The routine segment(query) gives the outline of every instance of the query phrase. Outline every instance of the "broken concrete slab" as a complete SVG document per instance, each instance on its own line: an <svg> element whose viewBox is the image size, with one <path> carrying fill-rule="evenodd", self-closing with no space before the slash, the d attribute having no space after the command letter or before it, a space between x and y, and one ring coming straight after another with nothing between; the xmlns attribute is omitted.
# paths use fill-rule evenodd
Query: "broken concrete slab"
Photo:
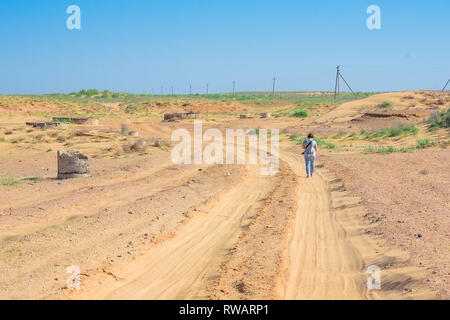
<svg viewBox="0 0 450 320"><path fill-rule="evenodd" d="M76 151L72 150L60 150L57 152L58 164L58 179L66 179L86 175L90 173L90 163L88 157Z"/></svg>

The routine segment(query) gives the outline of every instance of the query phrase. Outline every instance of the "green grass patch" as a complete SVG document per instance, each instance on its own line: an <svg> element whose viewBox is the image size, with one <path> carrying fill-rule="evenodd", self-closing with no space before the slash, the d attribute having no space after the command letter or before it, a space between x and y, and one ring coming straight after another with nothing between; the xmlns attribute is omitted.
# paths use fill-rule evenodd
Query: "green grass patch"
<svg viewBox="0 0 450 320"><path fill-rule="evenodd" d="M4 186L11 186L18 185L19 183L19 181L15 179L2 177L1 179L0 177L0 184Z"/></svg>
<svg viewBox="0 0 450 320"><path fill-rule="evenodd" d="M319 147L322 148L338 150L338 146L331 142L317 137L314 138L314 139ZM294 134L288 137L298 145L302 145L304 140L308 139L306 138L307 137L303 138L301 136Z"/></svg>
<svg viewBox="0 0 450 320"><path fill-rule="evenodd" d="M363 152L368 153L378 153L382 155L386 155L394 153L413 153L415 148L413 147L404 147L398 148L391 146L381 146L377 147L371 146L368 146L364 147Z"/></svg>
<svg viewBox="0 0 450 320"><path fill-rule="evenodd" d="M60 123L75 124L75 121L70 119L64 118L53 118L53 122Z"/></svg>
<svg viewBox="0 0 450 320"><path fill-rule="evenodd" d="M376 132L371 132L363 130L361 131L360 135L365 136L363 137L367 139L376 138L386 138L395 137L403 135L407 135L416 134L419 132L419 128L418 128L414 125L399 125L399 126L391 128L387 128Z"/></svg>
<svg viewBox="0 0 450 320"><path fill-rule="evenodd" d="M422 149L429 148L435 146L435 142L429 139L422 139L417 141L417 145L416 148L418 149Z"/></svg>
<svg viewBox="0 0 450 320"><path fill-rule="evenodd" d="M317 143L318 147L330 149L334 149L337 150L338 148L338 146L331 142L317 137L314 138L314 139Z"/></svg>

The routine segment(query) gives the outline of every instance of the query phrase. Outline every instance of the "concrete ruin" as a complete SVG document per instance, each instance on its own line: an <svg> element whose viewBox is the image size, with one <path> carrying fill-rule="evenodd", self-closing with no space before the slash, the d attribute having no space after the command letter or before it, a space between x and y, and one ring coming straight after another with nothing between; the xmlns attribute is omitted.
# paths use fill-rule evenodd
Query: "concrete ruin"
<svg viewBox="0 0 450 320"><path fill-rule="evenodd" d="M53 122L77 124L82 125L98 125L99 123L99 118L95 117L53 117Z"/></svg>
<svg viewBox="0 0 450 320"><path fill-rule="evenodd" d="M35 128L44 129L53 128L62 129L66 129L68 128L68 124L67 123L57 122L26 122L26 125Z"/></svg>
<svg viewBox="0 0 450 320"><path fill-rule="evenodd" d="M200 113L196 113L191 112L187 113L170 113L164 114L164 121L172 121L186 119L199 119L200 117Z"/></svg>
<svg viewBox="0 0 450 320"><path fill-rule="evenodd" d="M90 165L88 157L76 151L72 150L61 150L57 152L58 166L58 179L67 179L86 175L90 173Z"/></svg>

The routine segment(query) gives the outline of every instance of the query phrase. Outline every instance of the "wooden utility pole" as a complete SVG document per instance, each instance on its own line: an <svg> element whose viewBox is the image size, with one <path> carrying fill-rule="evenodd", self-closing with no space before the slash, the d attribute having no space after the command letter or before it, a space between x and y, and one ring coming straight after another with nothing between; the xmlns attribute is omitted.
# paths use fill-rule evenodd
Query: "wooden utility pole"
<svg viewBox="0 0 450 320"><path fill-rule="evenodd" d="M209 85L207 82L206 87L206 93L208 96L209 90Z"/></svg>
<svg viewBox="0 0 450 320"><path fill-rule="evenodd" d="M171 87L171 91L172 97L174 94L174 89L172 85Z"/></svg>
<svg viewBox="0 0 450 320"><path fill-rule="evenodd" d="M441 92L442 94L444 92L447 86L450 82L450 77L447 82Z"/></svg>
<svg viewBox="0 0 450 320"><path fill-rule="evenodd" d="M275 95L275 87L276 79L274 76L273 80L273 84L272 97L276 96Z"/></svg>
<svg viewBox="0 0 450 320"><path fill-rule="evenodd" d="M233 79L233 98L235 95L235 82Z"/></svg>

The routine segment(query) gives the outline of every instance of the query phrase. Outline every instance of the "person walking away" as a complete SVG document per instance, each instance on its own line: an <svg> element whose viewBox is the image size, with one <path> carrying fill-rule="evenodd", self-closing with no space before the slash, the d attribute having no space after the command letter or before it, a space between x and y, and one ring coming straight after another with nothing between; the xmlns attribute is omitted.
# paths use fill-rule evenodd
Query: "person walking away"
<svg viewBox="0 0 450 320"><path fill-rule="evenodd" d="M317 152L318 150L316 141L314 140L314 136L311 132L309 135L308 133L308 139L303 141L302 146L302 147L305 151L303 152L305 160L307 177L308 178L313 176L315 168L315 163Z"/></svg>

